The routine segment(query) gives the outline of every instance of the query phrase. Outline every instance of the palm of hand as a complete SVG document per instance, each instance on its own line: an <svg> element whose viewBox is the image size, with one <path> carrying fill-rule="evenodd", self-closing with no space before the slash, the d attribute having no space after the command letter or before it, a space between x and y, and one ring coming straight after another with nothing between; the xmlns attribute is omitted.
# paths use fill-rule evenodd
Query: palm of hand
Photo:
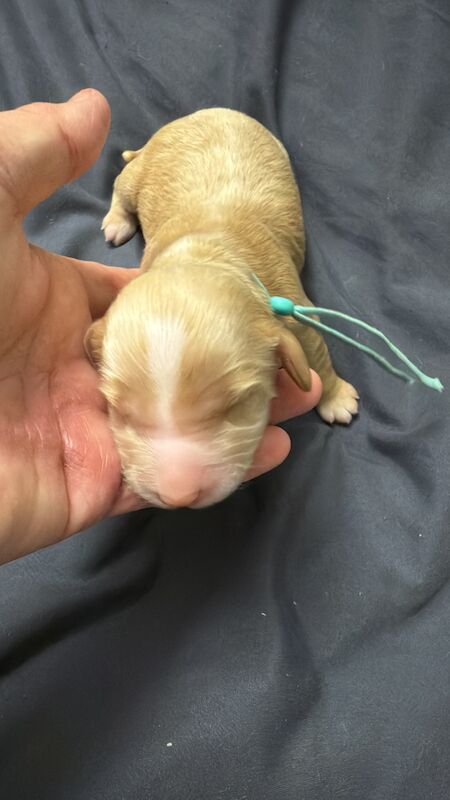
<svg viewBox="0 0 450 800"><path fill-rule="evenodd" d="M10 509L14 511L10 533L5 542L16 554L57 540L92 523L112 510L121 488L120 466L108 425L104 403L98 388L98 378L83 350L83 334L92 318L90 299L82 274L72 261L30 247L23 242L20 263L20 279L14 303L3 319L5 334L2 338L2 368L0 388L0 431L3 496L8 495Z"/></svg>

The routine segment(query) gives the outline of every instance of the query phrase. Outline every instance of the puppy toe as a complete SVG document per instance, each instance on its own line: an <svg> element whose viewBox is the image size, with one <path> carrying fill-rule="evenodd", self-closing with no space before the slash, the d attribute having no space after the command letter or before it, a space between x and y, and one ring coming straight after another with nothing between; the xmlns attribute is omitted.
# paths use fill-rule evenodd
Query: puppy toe
<svg viewBox="0 0 450 800"><path fill-rule="evenodd" d="M355 388L350 384L339 378L332 391L324 395L318 406L318 412L324 421L330 424L337 423L348 425L351 421L353 416L358 414L358 394Z"/></svg>
<svg viewBox="0 0 450 800"><path fill-rule="evenodd" d="M136 231L137 227L136 221L132 215L121 216L108 213L103 221L102 226L106 242L110 242L116 246L119 246L124 243L132 237Z"/></svg>

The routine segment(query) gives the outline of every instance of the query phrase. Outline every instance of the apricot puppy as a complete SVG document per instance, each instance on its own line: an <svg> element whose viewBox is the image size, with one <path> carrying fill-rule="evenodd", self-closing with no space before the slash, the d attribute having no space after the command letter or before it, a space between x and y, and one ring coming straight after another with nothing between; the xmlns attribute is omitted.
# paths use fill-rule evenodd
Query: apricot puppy
<svg viewBox="0 0 450 800"><path fill-rule="evenodd" d="M298 278L304 261L304 231L300 197L287 154L281 143L259 123L238 111L209 108L170 123L158 131L141 150L122 154L127 164L115 182L111 206L102 224L106 240L119 246L135 233L139 220L146 243L139 276L122 290L104 317L92 324L86 336L86 348L100 371L102 390L108 402L111 424L126 481L133 490L155 506L201 508L223 499L241 484L266 426L278 368L281 364L301 388L310 388L309 365L319 373L325 390L317 411L328 422L348 423L357 410L357 391L335 374L325 342L315 330L272 315L266 296L254 279L255 273L272 294L287 296L297 303L311 305Z"/></svg>

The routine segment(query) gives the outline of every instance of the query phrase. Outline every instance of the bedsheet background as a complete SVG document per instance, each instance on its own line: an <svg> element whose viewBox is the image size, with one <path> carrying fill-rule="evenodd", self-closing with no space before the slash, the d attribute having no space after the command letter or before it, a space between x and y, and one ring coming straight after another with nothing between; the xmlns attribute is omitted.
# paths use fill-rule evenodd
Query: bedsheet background
<svg viewBox="0 0 450 800"><path fill-rule="evenodd" d="M0 795L7 800L394 800L450 797L450 710L449 389L440 396L417 385L408 388L360 354L330 341L338 370L361 389L361 414L350 429L326 427L314 413L287 424L294 446L284 466L244 488L221 505L199 513L148 511L108 521L66 542L0 569ZM314 301L357 315L382 328L427 371L449 385L450 10L446 0L188 0L17 1L0 5L0 92L2 109L35 100L61 101L88 84L103 90L112 107L112 129L102 156L88 175L59 192L32 214L26 226L33 241L58 252L118 265L137 265L143 245L139 237L120 249L107 249L99 229L123 148L137 148L163 123L201 107L224 104L252 114L283 138L302 189L307 240L305 283Z"/></svg>

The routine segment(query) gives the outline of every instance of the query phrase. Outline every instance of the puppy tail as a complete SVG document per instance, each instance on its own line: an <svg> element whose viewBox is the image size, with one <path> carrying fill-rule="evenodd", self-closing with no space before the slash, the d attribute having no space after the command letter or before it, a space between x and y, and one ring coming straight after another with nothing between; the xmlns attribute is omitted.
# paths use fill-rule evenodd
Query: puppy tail
<svg viewBox="0 0 450 800"><path fill-rule="evenodd" d="M131 161L137 157L141 152L143 148L140 149L135 151L127 150L122 152L122 156L123 160L127 163Z"/></svg>

